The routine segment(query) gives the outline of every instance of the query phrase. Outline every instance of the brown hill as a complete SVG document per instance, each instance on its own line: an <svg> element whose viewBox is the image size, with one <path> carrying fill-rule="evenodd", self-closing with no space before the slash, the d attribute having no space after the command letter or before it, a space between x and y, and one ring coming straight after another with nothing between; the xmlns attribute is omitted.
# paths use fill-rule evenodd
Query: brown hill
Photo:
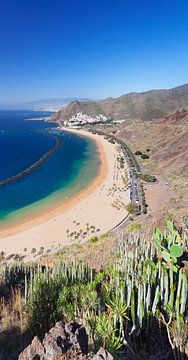
<svg viewBox="0 0 188 360"><path fill-rule="evenodd" d="M138 155L138 159L142 164L146 173L152 174L168 182L170 189L174 191L176 195L175 195L178 206L188 206L188 194L187 190L188 184L188 109L184 109L182 110L171 114L161 121L145 122L135 123L137 124L122 125L118 135L122 139L131 146L131 148L135 151L139 150L149 155L149 159L143 160Z"/></svg>
<svg viewBox="0 0 188 360"><path fill-rule="evenodd" d="M124 95L117 98L109 98L95 102L84 102L74 101L59 111L54 118L54 120L62 119L66 120L78 112L82 112L88 115L94 116L100 114L104 114L113 119L123 119L131 121L140 121L162 119L170 113L175 112L179 109L188 107L188 84L187 84L168 90L154 90L138 93L135 92Z"/></svg>
<svg viewBox="0 0 188 360"><path fill-rule="evenodd" d="M80 102L77 100L75 100L68 105L63 108L54 116L54 120L58 121L59 120L69 120L71 117L79 112L81 112L87 115L94 116L102 114L104 114L104 112L100 106L97 102Z"/></svg>

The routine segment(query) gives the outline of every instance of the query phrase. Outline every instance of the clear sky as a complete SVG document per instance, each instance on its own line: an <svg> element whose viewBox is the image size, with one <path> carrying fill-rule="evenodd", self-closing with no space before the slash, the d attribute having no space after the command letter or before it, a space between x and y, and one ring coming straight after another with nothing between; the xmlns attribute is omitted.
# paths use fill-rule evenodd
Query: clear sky
<svg viewBox="0 0 188 360"><path fill-rule="evenodd" d="M19 102L37 99L56 97L76 97L101 98L109 96L117 96L132 91L141 91L153 88L168 88L188 82L188 0L66 0L0 0L0 102Z"/></svg>

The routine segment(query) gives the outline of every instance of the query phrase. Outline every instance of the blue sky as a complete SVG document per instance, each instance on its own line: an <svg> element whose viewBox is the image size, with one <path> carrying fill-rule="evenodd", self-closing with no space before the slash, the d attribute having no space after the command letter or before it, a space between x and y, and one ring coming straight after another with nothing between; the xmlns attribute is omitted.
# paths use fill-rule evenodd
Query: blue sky
<svg viewBox="0 0 188 360"><path fill-rule="evenodd" d="M109 96L116 96L133 91L141 91L153 88L168 88L188 82L188 0L182 0L113 0L88 0L70 1L58 0L0 0L0 102L19 102L37 99L56 97L78 97L101 98Z"/></svg>

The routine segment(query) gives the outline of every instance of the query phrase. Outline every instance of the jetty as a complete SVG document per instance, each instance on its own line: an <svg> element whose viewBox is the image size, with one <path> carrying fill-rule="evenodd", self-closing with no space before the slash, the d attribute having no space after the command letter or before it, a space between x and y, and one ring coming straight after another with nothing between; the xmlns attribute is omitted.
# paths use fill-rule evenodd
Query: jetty
<svg viewBox="0 0 188 360"><path fill-rule="evenodd" d="M56 143L55 146L46 153L38 160L29 167L21 172L13 176L8 178L1 181L0 182L0 187L2 187L21 179L22 178L28 175L33 172L33 171L39 167L46 161L60 148L62 144L62 140L60 136L56 135L51 135L56 139Z"/></svg>

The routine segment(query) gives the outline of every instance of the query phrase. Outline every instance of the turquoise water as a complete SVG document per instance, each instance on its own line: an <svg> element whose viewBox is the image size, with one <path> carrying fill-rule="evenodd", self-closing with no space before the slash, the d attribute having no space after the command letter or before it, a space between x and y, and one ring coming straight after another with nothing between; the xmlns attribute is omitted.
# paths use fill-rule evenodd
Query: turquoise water
<svg viewBox="0 0 188 360"><path fill-rule="evenodd" d="M99 167L99 160L96 143L87 138L67 132L59 132L62 139L62 146L44 163L30 174L17 181L0 188L0 224L1 226L8 222L18 221L45 209L46 210L53 204L62 202L87 186L96 175ZM43 121L25 121L26 118L46 116L50 114L23 112L10 112L0 111L0 181L15 175L30 166L55 145L55 140L47 129L55 124L50 124Z"/></svg>

